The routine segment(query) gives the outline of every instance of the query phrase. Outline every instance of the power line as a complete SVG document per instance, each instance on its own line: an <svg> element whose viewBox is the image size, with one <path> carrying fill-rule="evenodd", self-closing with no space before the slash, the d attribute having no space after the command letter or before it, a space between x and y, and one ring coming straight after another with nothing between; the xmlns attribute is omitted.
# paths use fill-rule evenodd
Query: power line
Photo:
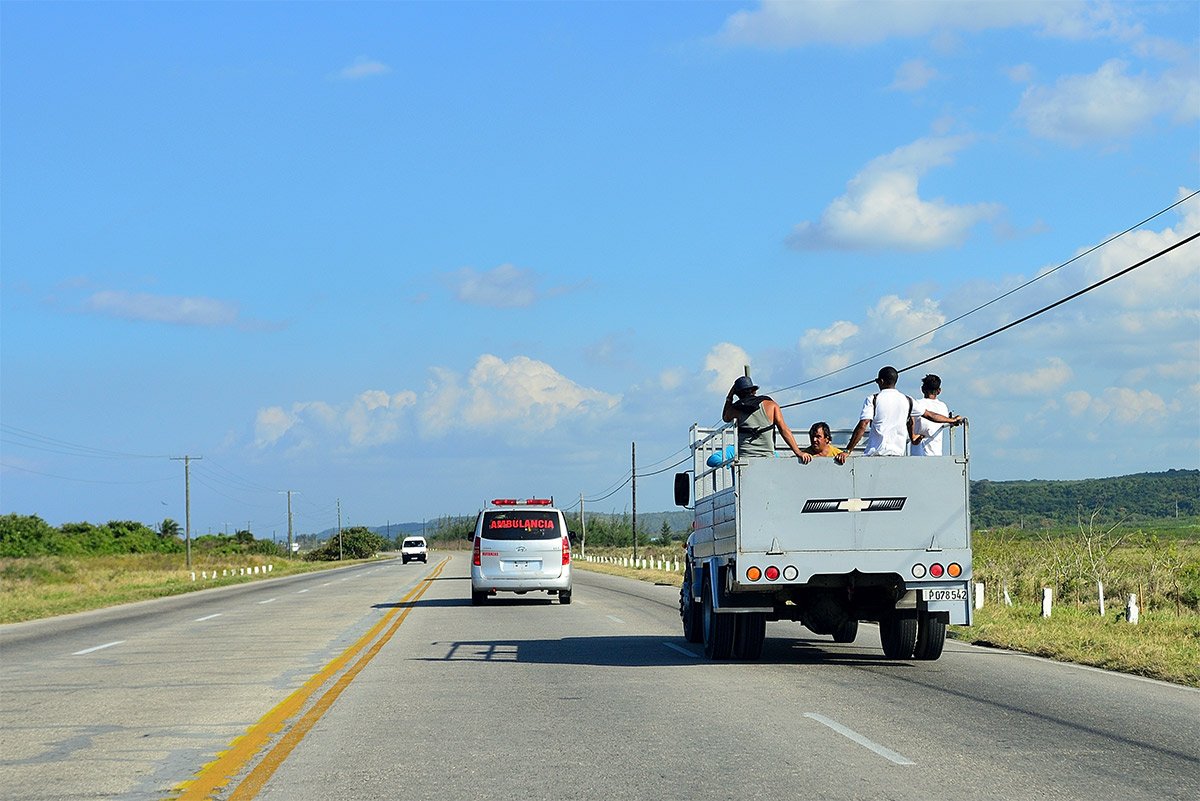
<svg viewBox="0 0 1200 801"><path fill-rule="evenodd" d="M136 454L103 449L54 438L6 424L0 424L0 431L8 435L11 439L4 439L8 444L65 455L78 456L88 458L121 459L155 459L168 458L163 455Z"/></svg>
<svg viewBox="0 0 1200 801"><path fill-rule="evenodd" d="M869 357L808 380L772 391L779 392L797 388L831 376L879 357L931 334L1001 300L1107 245L1161 215L1200 194L1198 190L1126 229L1017 287L945 323ZM898 374L906 372L974 345L1036 317L1124 275L1200 237L1199 231L1126 268L1034 312L957 346L898 370ZM781 408L790 408L837 396L873 384L873 379L852 386L811 398L787 404L781 404ZM586 503L594 503L607 499L630 483L634 476L628 472L619 485L599 498L586 499ZM671 467L645 474L639 473L637 477L652 475L668 471ZM670 467L684 463L685 459Z"/></svg>
<svg viewBox="0 0 1200 801"><path fill-rule="evenodd" d="M933 328L877 353L810 379L788 386L772 389L771 392L782 392L808 385L869 362L932 334L1000 301L1033 284L1053 274L1151 221L1200 194L1200 190L1197 190L1135 224L1065 261L1053 268L988 301Z"/></svg>
<svg viewBox="0 0 1200 801"><path fill-rule="evenodd" d="M897 368L897 373L903 373L964 349L1021 324L1106 284L1200 237L1199 231L1124 269L1071 294L1051 304L991 331L952 348L902 368ZM789 408L822 400L865 387L873 383L873 379L853 386L811 398L786 404L781 404L781 408Z"/></svg>
<svg viewBox="0 0 1200 801"><path fill-rule="evenodd" d="M76 478L43 472L11 464L0 462L0 467L41 476L80 483L108 485L144 485L175 480L168 477L138 481L118 481L87 479Z"/></svg>

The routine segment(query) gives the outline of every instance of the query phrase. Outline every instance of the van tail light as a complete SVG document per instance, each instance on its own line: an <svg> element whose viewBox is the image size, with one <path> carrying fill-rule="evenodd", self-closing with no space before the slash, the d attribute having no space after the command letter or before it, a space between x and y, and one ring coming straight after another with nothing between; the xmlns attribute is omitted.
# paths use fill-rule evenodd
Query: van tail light
<svg viewBox="0 0 1200 801"><path fill-rule="evenodd" d="M563 535L562 540L562 565L565 566L570 564L571 558L569 537Z"/></svg>
<svg viewBox="0 0 1200 801"><path fill-rule="evenodd" d="M478 537L474 539L473 550L473 566L481 566L481 541Z"/></svg>

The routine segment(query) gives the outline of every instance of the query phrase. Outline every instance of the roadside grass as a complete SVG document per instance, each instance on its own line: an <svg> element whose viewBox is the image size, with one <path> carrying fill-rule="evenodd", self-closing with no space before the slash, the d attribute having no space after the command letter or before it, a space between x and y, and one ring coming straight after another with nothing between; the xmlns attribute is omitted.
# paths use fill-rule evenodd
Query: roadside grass
<svg viewBox="0 0 1200 801"><path fill-rule="evenodd" d="M1136 626L1124 620L1124 608L1101 617L1095 609L1071 605L1054 605L1051 618L1042 618L1040 606L1024 605L1010 607L992 604L976 611L973 627L951 627L950 635L962 641L1023 652L1061 661L1092 666L1200 688L1200 615L1192 613L1179 614L1169 610L1143 611Z"/></svg>
<svg viewBox="0 0 1200 801"><path fill-rule="evenodd" d="M0 560L0 625L102 608L124 603L176 595L201 589L245 583L263 579L317 571L371 560L332 562L308 562L292 559L254 555L193 557L193 568L186 569L180 554L131 554L125 555L82 557L43 557ZM241 568L268 567L272 568L269 573L238 575ZM200 574L225 571L227 575L203 580Z"/></svg>

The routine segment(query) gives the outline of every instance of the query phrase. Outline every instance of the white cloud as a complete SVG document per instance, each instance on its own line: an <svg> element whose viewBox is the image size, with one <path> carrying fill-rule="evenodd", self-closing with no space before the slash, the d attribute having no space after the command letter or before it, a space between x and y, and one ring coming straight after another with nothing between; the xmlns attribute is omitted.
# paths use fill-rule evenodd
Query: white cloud
<svg viewBox="0 0 1200 801"><path fill-rule="evenodd" d="M913 92L921 90L938 76L938 72L921 59L914 59L906 62L899 67L890 88L898 91Z"/></svg>
<svg viewBox="0 0 1200 801"><path fill-rule="evenodd" d="M376 390L368 390L358 396L344 415L344 420L348 430L350 444L357 446L373 446L392 442L399 438L404 421L401 412L416 403L416 394L410 390L394 394Z"/></svg>
<svg viewBox="0 0 1200 801"><path fill-rule="evenodd" d="M301 449L319 445L330 449L339 447L368 448L391 443L399 439L406 427L406 410L417 402L415 393L408 391L391 394L378 390L368 390L361 393L349 403L340 407L321 401L297 402L288 410L279 405L259 409L255 422L255 446L263 448L286 443L290 448Z"/></svg>
<svg viewBox="0 0 1200 801"><path fill-rule="evenodd" d="M944 323L946 319L935 300L927 298L918 301L893 295L887 295L880 298L874 307L868 311L867 318L877 333L876 341L897 342L905 342L916 337L922 337L912 343L918 346L928 344L932 336L920 336Z"/></svg>
<svg viewBox="0 0 1200 801"><path fill-rule="evenodd" d="M432 367L418 415L422 434L427 437L437 436L458 426L457 413L463 401L464 393L461 377L456 373L443 367Z"/></svg>
<svg viewBox="0 0 1200 801"><path fill-rule="evenodd" d="M1109 60L1093 74L1063 76L1052 86L1031 86L1025 90L1016 113L1033 135L1077 146L1096 141L1104 142L1126 139L1149 125L1156 117L1166 116L1179 123L1187 123L1200 117L1200 77L1192 70L1169 71L1158 77L1128 74L1128 64L1119 60Z"/></svg>
<svg viewBox="0 0 1200 801"><path fill-rule="evenodd" d="M825 329L809 329L805 331L800 340L800 347L805 348L831 348L840 346L847 340L857 335L860 330L858 326L848 321L836 321Z"/></svg>
<svg viewBox="0 0 1200 801"><path fill-rule="evenodd" d="M146 293L134 293L117 290L102 290L92 294L83 303L85 309L99 314L126 319L180 325L209 327L230 326L238 323L239 307L235 303L202 297L165 296Z"/></svg>
<svg viewBox="0 0 1200 801"><path fill-rule="evenodd" d="M825 0L821 2L796 2L792 0L764 0L758 9L736 12L727 19L717 40L733 45L779 48L819 44L863 46L895 38L909 38L955 31L976 32L991 29L1030 27L1051 35L1076 38L1114 30L1115 19L1095 14L1086 3L1063 0L1056 2L945 2L937 0Z"/></svg>
<svg viewBox="0 0 1200 801"><path fill-rule="evenodd" d="M1086 408L1092 412L1097 422L1112 422L1122 424L1138 422L1148 424L1152 424L1166 419L1169 413L1167 405L1163 398L1149 390L1137 390L1126 387L1109 387L1098 397L1093 397Z"/></svg>
<svg viewBox="0 0 1200 801"><path fill-rule="evenodd" d="M1074 374L1069 365L1059 357L1049 357L1043 365L1012 373L988 373L972 380L970 384L971 392L980 397L1013 397L1046 395L1064 386L1073 379ZM1067 398L1068 407L1073 409L1078 407L1087 393L1072 393Z"/></svg>
<svg viewBox="0 0 1200 801"><path fill-rule="evenodd" d="M1200 240L1194 240L1110 282L1093 294L1102 302L1111 298L1126 309L1141 309L1153 313L1154 317L1143 317L1135 324L1144 327L1182 315L1194 325L1195 301L1200 295ZM1159 231L1137 230L1125 235L1083 259L1084 270L1089 283L1108 277L1134 265L1176 243L1200 229L1200 196L1192 198L1179 207L1180 224ZM1191 299L1191 303L1178 306L1168 301L1173 298ZM1181 188L1178 193L1181 198L1191 194L1191 190Z"/></svg>
<svg viewBox="0 0 1200 801"><path fill-rule="evenodd" d="M970 142L968 137L936 137L922 139L873 160L849 182L846 193L832 202L818 223L804 222L797 225L787 240L796 249L832 248L849 250L894 249L927 251L963 242L974 225L996 215L1000 207L994 204L953 205L941 199L923 200L918 193L919 178L931 169L952 163L954 154Z"/></svg>
<svg viewBox="0 0 1200 801"><path fill-rule="evenodd" d="M1078 390L1066 393L1063 399L1069 412L1074 416L1078 416L1086 411L1090 406L1092 402L1091 396L1087 391Z"/></svg>
<svg viewBox="0 0 1200 801"><path fill-rule="evenodd" d="M449 275L448 280L457 299L470 305L498 308L515 308L532 306L538 299L537 284L539 277L534 271L509 264L503 264L489 271L481 272L469 267L461 269Z"/></svg>
<svg viewBox="0 0 1200 801"><path fill-rule="evenodd" d="M382 62L361 55L350 65L340 70L338 76L343 79L350 80L358 80L387 74L391 72L391 68Z"/></svg>
<svg viewBox="0 0 1200 801"><path fill-rule="evenodd" d="M660 372L659 379L659 383L661 388L666 391L673 391L683 386L687 378L687 372L681 368L669 368Z"/></svg>
<svg viewBox="0 0 1200 801"><path fill-rule="evenodd" d="M708 388L715 393L726 393L736 378L744 374L745 367L750 364L750 358L745 350L731 343L723 342L712 347L704 360L703 372L713 374L708 383Z"/></svg>
<svg viewBox="0 0 1200 801"><path fill-rule="evenodd" d="M530 429L552 427L562 418L580 417L614 410L620 402L621 397L581 386L554 370L549 364L522 356L517 356L507 362L493 355L485 354L479 358L468 376L462 412L463 421L469 426L486 427L511 423Z"/></svg>
<svg viewBox="0 0 1200 801"><path fill-rule="evenodd" d="M295 415L289 413L280 406L273 406L258 410L254 426L255 434L255 444L260 447L268 446L276 442L290 430L299 421Z"/></svg>

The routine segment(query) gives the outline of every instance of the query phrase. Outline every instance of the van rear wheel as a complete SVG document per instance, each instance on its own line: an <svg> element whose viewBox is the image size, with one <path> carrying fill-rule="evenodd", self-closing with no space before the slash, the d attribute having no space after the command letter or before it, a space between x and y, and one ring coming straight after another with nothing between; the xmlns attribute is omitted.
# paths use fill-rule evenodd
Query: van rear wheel
<svg viewBox="0 0 1200 801"><path fill-rule="evenodd" d="M472 605L482 605L488 599L488 591L473 591L471 597Z"/></svg>
<svg viewBox="0 0 1200 801"><path fill-rule="evenodd" d="M563 590L558 592L558 596L560 604L570 604L572 600L572 590Z"/></svg>

